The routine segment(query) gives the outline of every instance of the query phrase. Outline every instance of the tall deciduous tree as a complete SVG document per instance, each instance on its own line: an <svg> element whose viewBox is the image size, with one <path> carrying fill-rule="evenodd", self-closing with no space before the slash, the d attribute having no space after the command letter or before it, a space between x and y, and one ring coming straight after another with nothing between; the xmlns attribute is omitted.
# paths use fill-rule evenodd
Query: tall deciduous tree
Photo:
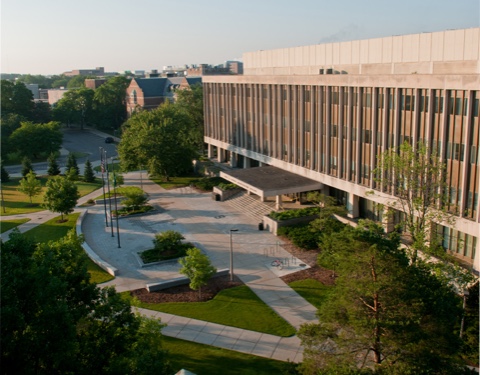
<svg viewBox="0 0 480 375"><path fill-rule="evenodd" d="M124 128L118 150L123 170L134 170L143 166L147 168L150 174L160 176L168 180L170 176L177 176L192 170L192 162L196 156L195 137L192 131L192 125L190 117L182 110L170 103L166 103L153 111L141 111L128 120Z"/></svg>
<svg viewBox="0 0 480 375"><path fill-rule="evenodd" d="M42 186L40 181L36 178L36 174L34 172L30 171L24 178L20 180L20 185L18 189L20 192L26 195L30 198L30 203L32 203L32 198L38 195L42 192Z"/></svg>
<svg viewBox="0 0 480 375"><path fill-rule="evenodd" d="M131 310L130 305L117 294L113 288L99 288L90 283L85 254L81 246L81 240L72 230L63 240L37 245L19 232L14 232L8 241L2 244L1 261L1 306L0 315L2 323L0 329L2 373L7 374L117 374L121 373L136 374L172 374L165 351L162 347L161 334L162 325L157 321L139 318Z"/></svg>
<svg viewBox="0 0 480 375"><path fill-rule="evenodd" d="M61 219L63 222L63 216L73 211L74 208L80 195L77 186L71 181L63 177L57 176L47 180L47 190L44 196L44 207L53 212L61 213Z"/></svg>
<svg viewBox="0 0 480 375"><path fill-rule="evenodd" d="M447 186L445 165L433 149L420 142L414 147L405 141L398 149L393 148L385 152L379 157L378 166L373 172L379 189L390 194L395 197L387 200L386 204L403 212L405 229L411 238L412 261L415 263L418 257L418 251L429 253L436 252L436 240L431 232L433 223L439 223L443 222L454 223L453 212L449 211L447 206L449 190Z"/></svg>
<svg viewBox="0 0 480 375"><path fill-rule="evenodd" d="M9 114L16 114L24 117L28 119L31 119L34 107L33 97L33 93L26 87L24 83L20 82L13 83L6 80L1 80L0 90L1 88L1 112L2 116Z"/></svg>
<svg viewBox="0 0 480 375"><path fill-rule="evenodd" d="M10 113L5 115L2 114L0 125L1 134L0 135L0 139L1 155L3 160L7 160L8 154L16 151L15 145L11 143L10 137L13 132L20 127L22 122L26 121L25 117L15 114Z"/></svg>
<svg viewBox="0 0 480 375"><path fill-rule="evenodd" d="M94 109L96 113L96 125L98 128L111 129L117 129L126 120L126 106L125 102L126 90L129 84L130 80L123 76L117 76L110 79L95 90L93 102Z"/></svg>
<svg viewBox="0 0 480 375"><path fill-rule="evenodd" d="M304 366L306 373L341 367L352 370L360 368L372 368L375 373L402 374L451 374L462 373L463 365L459 360L460 343L456 329L461 313L458 298L451 287L441 281L422 265L411 265L407 256L400 250L398 236L386 238L381 227L371 222L361 222L358 228L347 227L340 233L331 235L336 254L337 274L336 286L327 301L318 311L319 323L304 325L298 333L305 347Z"/></svg>
<svg viewBox="0 0 480 375"><path fill-rule="evenodd" d="M35 124L31 122L22 122L21 127L15 130L10 137L10 141L22 155L32 158L39 158L42 153L48 155L54 152L59 152L63 138L63 134L60 129L60 123L56 122L52 122L44 124Z"/></svg>
<svg viewBox="0 0 480 375"><path fill-rule="evenodd" d="M179 262L182 266L179 272L190 279L190 288L194 290L199 290L199 294L201 297L201 287L207 284L213 275L214 276L217 270L211 263L207 255L201 252L201 250L197 248L192 248L187 250L187 255L179 260Z"/></svg>
<svg viewBox="0 0 480 375"><path fill-rule="evenodd" d="M67 124L80 124L82 130L86 124L93 122L93 101L94 91L87 88L80 88L78 89L74 89L67 91L63 97L58 102L54 110L54 118Z"/></svg>
<svg viewBox="0 0 480 375"><path fill-rule="evenodd" d="M191 118L193 127L192 130L194 134L194 142L198 150L203 150L204 123L203 102L203 88L201 84L191 85L190 89L178 90L176 92L176 100L175 104L187 113Z"/></svg>

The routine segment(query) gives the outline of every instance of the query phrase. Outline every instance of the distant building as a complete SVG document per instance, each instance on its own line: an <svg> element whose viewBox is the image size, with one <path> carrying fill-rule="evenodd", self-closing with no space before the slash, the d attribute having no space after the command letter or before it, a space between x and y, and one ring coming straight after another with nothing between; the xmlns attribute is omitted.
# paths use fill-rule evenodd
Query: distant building
<svg viewBox="0 0 480 375"><path fill-rule="evenodd" d="M106 82L106 79L100 78L102 79L98 79L98 78L96 79L85 79L84 83L86 88L88 88L94 90Z"/></svg>
<svg viewBox="0 0 480 375"><path fill-rule="evenodd" d="M227 61L225 64L231 74L239 75L243 74L243 62L239 61Z"/></svg>
<svg viewBox="0 0 480 375"><path fill-rule="evenodd" d="M33 95L33 99L36 100L40 99L39 90L39 85L37 84L25 84L26 87L31 91Z"/></svg>
<svg viewBox="0 0 480 375"><path fill-rule="evenodd" d="M131 115L135 110L140 108L142 109L151 110L156 108L167 100L174 101L175 99L175 91L180 90L187 89L196 84L202 84L202 77L156 77L154 78L133 78L127 90L127 101L126 105L128 114Z"/></svg>
<svg viewBox="0 0 480 375"><path fill-rule="evenodd" d="M51 105L53 105L57 103L64 95L67 91L70 91L67 89L62 88L58 89L49 89L47 90L48 98L48 103Z"/></svg>
<svg viewBox="0 0 480 375"><path fill-rule="evenodd" d="M84 69L68 71L63 73L63 74L68 77L79 76L77 75L84 76L104 76L105 74L104 67L97 67L94 69Z"/></svg>
<svg viewBox="0 0 480 375"><path fill-rule="evenodd" d="M423 141L437 150L447 168L449 201L445 208L456 215L455 223L437 223L432 228L432 237L439 235L442 247L476 271L480 271L480 151L479 99L480 95L480 28L397 36L252 52L243 54L244 76L203 76L205 119L205 141L208 145L209 156L239 168L264 166L310 179L312 183L283 189L281 179L270 181L272 188L261 190L222 171L221 176L264 198L275 197L280 208L283 194L298 194L299 198L311 189L313 183L320 184L324 193L335 197L347 207L350 219L367 218L383 223L387 232L402 222L403 213L398 206L386 207L394 198L389 187L378 186L371 171L377 167L377 159L384 151L408 142L413 145Z"/></svg>
<svg viewBox="0 0 480 375"><path fill-rule="evenodd" d="M186 75L189 76L197 76L218 75L225 75L230 74L230 72L228 68L221 66L214 66L206 64L199 64L201 65L191 67L186 70Z"/></svg>

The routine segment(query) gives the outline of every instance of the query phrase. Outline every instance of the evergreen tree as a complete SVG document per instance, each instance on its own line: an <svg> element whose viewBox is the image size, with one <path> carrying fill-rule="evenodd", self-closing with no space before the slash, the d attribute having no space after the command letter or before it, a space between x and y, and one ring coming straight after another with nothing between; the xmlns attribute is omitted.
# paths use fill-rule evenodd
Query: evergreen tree
<svg viewBox="0 0 480 375"><path fill-rule="evenodd" d="M55 176L60 174L61 172L54 153L51 153L49 157L48 158L48 175L51 176Z"/></svg>
<svg viewBox="0 0 480 375"><path fill-rule="evenodd" d="M30 158L26 157L25 156L22 160L22 170L21 172L23 177L25 177L29 174L27 173L33 172L33 167Z"/></svg>
<svg viewBox="0 0 480 375"><path fill-rule="evenodd" d="M2 164L0 168L0 173L1 173L0 177L0 181L3 183L9 182L10 180L10 176L9 174L4 167L3 164Z"/></svg>
<svg viewBox="0 0 480 375"><path fill-rule="evenodd" d="M87 182L94 182L95 180L95 175L92 166L91 162L87 159L85 164L84 171L84 181Z"/></svg>
<svg viewBox="0 0 480 375"><path fill-rule="evenodd" d="M80 173L80 169L79 169L75 155L73 153L69 153L68 155L66 167L66 172L73 168L76 170L76 174L79 175Z"/></svg>

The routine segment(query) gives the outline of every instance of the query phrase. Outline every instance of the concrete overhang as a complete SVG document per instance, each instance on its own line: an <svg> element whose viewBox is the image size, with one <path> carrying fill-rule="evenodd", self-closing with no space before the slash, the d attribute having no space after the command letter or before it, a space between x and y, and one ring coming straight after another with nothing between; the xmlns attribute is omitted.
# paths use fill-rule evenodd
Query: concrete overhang
<svg viewBox="0 0 480 375"><path fill-rule="evenodd" d="M317 190L322 188L323 184L308 178L271 166L266 166L262 167L257 167L219 172L221 177L261 197L266 197Z"/></svg>

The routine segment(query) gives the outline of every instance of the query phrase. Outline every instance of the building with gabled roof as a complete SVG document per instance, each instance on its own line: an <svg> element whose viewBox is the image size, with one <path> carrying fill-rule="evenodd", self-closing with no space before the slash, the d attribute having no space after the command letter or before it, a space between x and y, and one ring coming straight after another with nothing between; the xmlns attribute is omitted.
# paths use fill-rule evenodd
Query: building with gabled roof
<svg viewBox="0 0 480 375"><path fill-rule="evenodd" d="M167 100L174 101L176 90L181 90L188 89L192 86L198 84L202 84L202 77L156 77L154 78L133 78L127 90L127 99L126 103L127 109L127 113L130 115L139 108L147 110L151 110L156 108Z"/></svg>

